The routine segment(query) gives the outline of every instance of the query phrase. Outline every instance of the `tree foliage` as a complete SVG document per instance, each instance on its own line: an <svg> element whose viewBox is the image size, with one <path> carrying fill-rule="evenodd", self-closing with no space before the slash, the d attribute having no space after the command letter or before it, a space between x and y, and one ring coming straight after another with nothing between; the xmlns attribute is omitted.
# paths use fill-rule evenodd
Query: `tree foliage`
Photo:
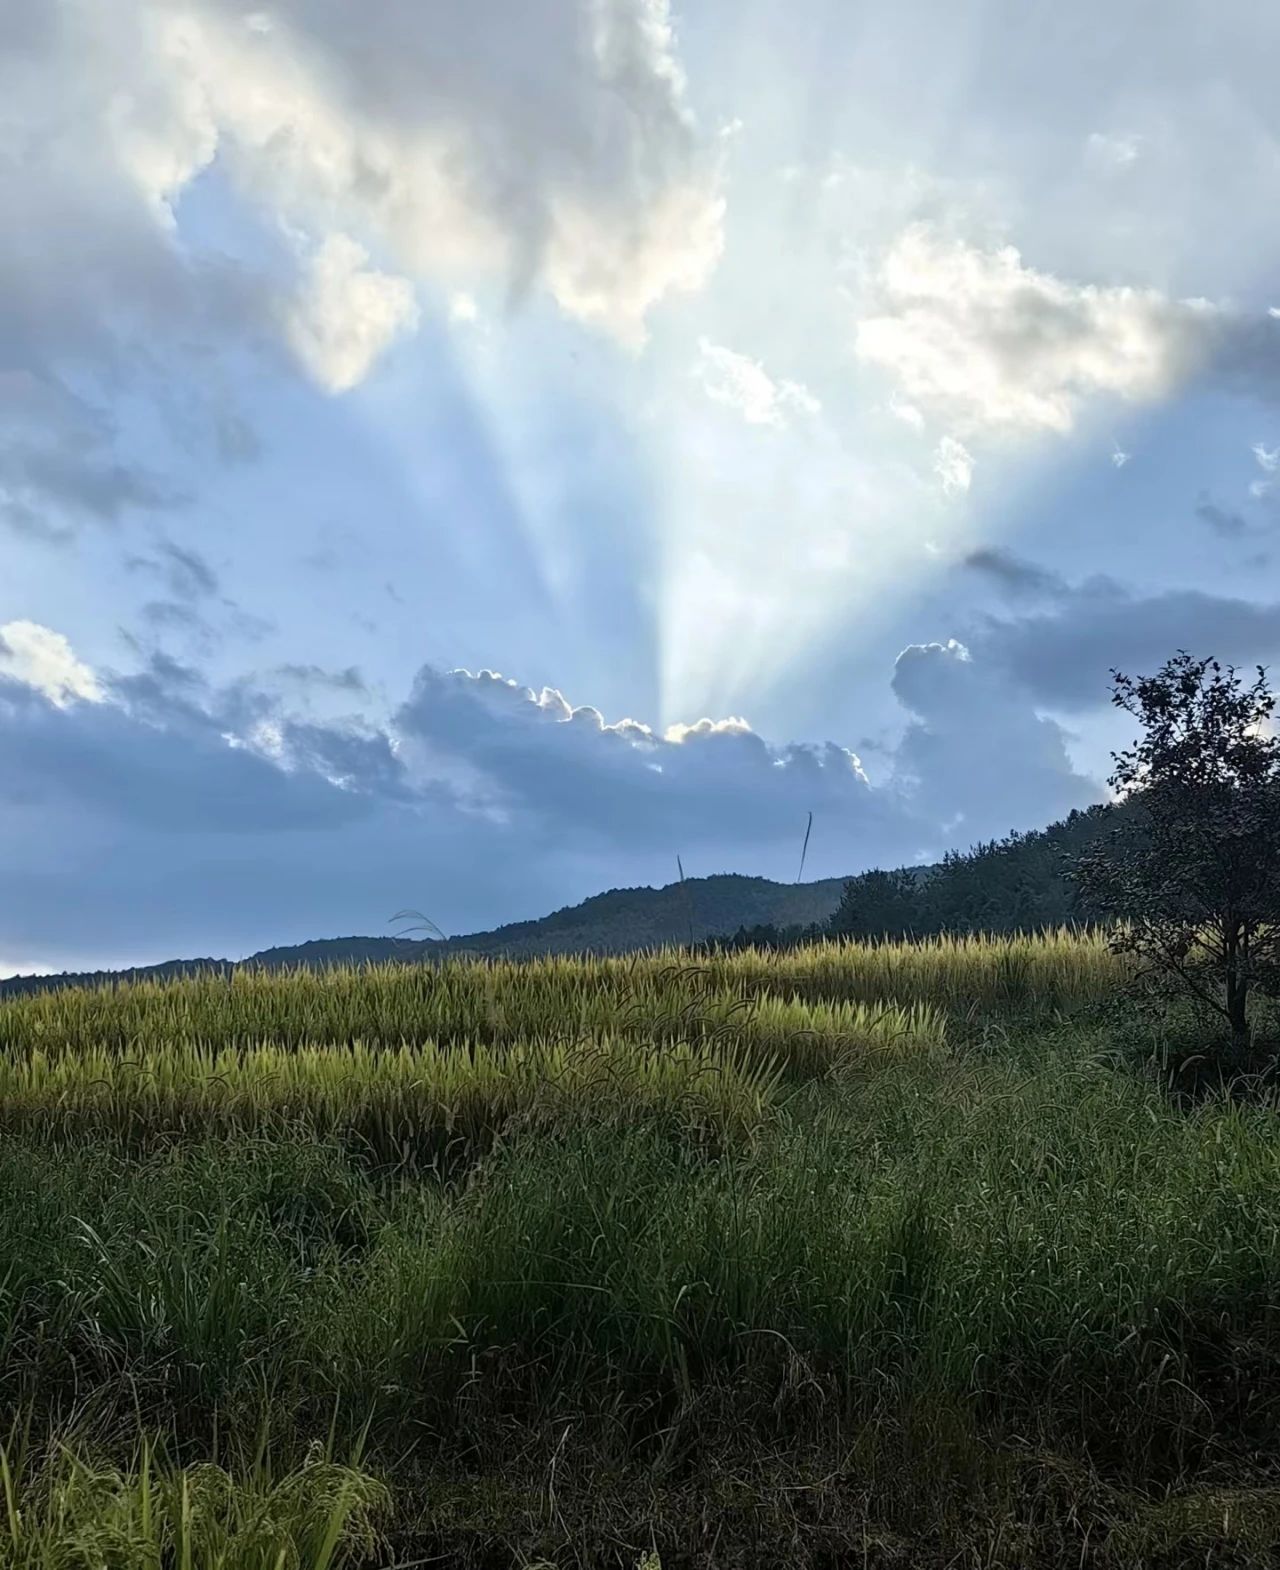
<svg viewBox="0 0 1280 1570"><path fill-rule="evenodd" d="M1113 944L1139 958L1144 973L1225 1019L1237 1052L1250 1045L1250 995L1274 988L1280 971L1280 745L1270 726L1276 704L1262 667L1249 682L1233 668L1178 652L1153 676L1134 678L1114 672L1113 704L1138 719L1142 733L1132 746L1113 755L1112 788L1130 809L1100 844L1078 861L1073 878L1084 900L1118 921Z"/></svg>
<svg viewBox="0 0 1280 1570"><path fill-rule="evenodd" d="M981 843L966 852L949 852L937 866L867 872L846 881L842 901L830 924L831 935L875 940L935 936L943 933L1036 931L1073 923L1088 924L1098 914L1067 876L1072 862L1106 834L1118 809L1098 805L1039 830Z"/></svg>

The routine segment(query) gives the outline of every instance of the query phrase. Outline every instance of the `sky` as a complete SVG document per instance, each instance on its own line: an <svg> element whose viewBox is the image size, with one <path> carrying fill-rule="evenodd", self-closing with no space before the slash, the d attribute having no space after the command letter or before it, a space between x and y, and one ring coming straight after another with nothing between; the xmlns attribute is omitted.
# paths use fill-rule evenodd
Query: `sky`
<svg viewBox="0 0 1280 1570"><path fill-rule="evenodd" d="M391 914L412 906L452 933L535 916L603 890L730 870L790 880L813 812L806 878L917 862L1105 799L1109 749L1128 739L1109 703L1109 670L1148 673L1178 648L1252 665L1280 652L1280 11L1268 0L970 0L434 0L112 0L0 0L0 906L0 973L141 963L388 929Z"/></svg>

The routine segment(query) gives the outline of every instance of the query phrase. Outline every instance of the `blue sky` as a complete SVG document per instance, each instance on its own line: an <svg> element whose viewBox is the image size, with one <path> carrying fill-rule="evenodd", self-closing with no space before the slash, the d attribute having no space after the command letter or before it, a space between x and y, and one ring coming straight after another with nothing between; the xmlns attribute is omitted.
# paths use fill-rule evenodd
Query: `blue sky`
<svg viewBox="0 0 1280 1570"><path fill-rule="evenodd" d="M377 932L406 903L459 931L538 914L606 887L729 869L789 877L812 809L811 876L918 859L1100 799L1117 726L1107 706L1109 667L1153 668L1178 646L1239 661L1272 660L1280 641L1276 532L1280 517L1280 113L1272 86L1280 16L1265 0L1093 3L794 0L524 0L427 9L414 2L53 0L40 8L0 1L0 196L0 584L0 972L222 954L341 932Z"/></svg>

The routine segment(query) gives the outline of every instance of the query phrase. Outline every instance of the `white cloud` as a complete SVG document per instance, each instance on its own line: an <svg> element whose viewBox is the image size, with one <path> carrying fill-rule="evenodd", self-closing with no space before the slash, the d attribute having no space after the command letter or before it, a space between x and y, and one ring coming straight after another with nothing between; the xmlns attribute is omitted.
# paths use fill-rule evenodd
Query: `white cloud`
<svg viewBox="0 0 1280 1570"><path fill-rule="evenodd" d="M890 398L889 409L894 416L912 429L918 432L923 431L925 422L922 412L914 405L901 400L895 395Z"/></svg>
<svg viewBox="0 0 1280 1570"><path fill-rule="evenodd" d="M950 435L941 438L933 457L934 472L938 475L945 494L967 493L970 489L974 464L972 456L962 443Z"/></svg>
<svg viewBox="0 0 1280 1570"><path fill-rule="evenodd" d="M106 9L75 3L55 7L24 32L23 47L0 51L0 87L11 144L0 182L5 209L25 214L22 227L0 236L0 336L44 334L43 346L108 352L135 309L154 330L177 323L187 335L243 329L252 340L272 319L293 326L277 306L279 279L189 243L178 199L210 167L268 224L302 236L306 254L325 255L329 241L361 243L390 271L463 290L484 278L517 296L544 289L569 314L633 344L641 340L648 312L667 292L699 287L718 260L721 247L720 143L698 132L689 109L666 0L527 0L514 10L501 0L445 8L426 25L417 0L387 0L372 11L286 0L248 17L233 0L122 0ZM303 295L315 279L303 268Z"/></svg>
<svg viewBox="0 0 1280 1570"><path fill-rule="evenodd" d="M857 323L856 348L859 357L892 373L910 398L944 412L963 429L995 428L1071 430L1082 399L1101 393L1137 400L1160 398L1209 357L1225 315L1203 300L1172 301L1154 290L1075 284L1025 266L1015 247L984 251L939 235L925 225L912 225L890 246L879 273L880 310Z"/></svg>
<svg viewBox="0 0 1280 1570"><path fill-rule="evenodd" d="M1094 132L1089 135L1086 144L1087 153L1091 161L1104 168L1115 171L1128 168L1138 159L1144 138L1136 134Z"/></svg>
<svg viewBox="0 0 1280 1570"><path fill-rule="evenodd" d="M811 417L821 412L820 401L802 384L789 380L775 381L761 363L725 347L714 344L704 337L699 340L699 354L692 370L707 396L716 402L736 410L747 423L783 427L793 413Z"/></svg>
<svg viewBox="0 0 1280 1570"><path fill-rule="evenodd" d="M1132 460L1132 454L1124 451L1114 442L1110 458L1114 467L1118 469L1122 468Z"/></svg>
<svg viewBox="0 0 1280 1570"><path fill-rule="evenodd" d="M704 718L692 724L677 722L665 728L663 738L666 742L679 745L703 737L716 735L751 734L752 727L744 718L731 716L719 721Z"/></svg>
<svg viewBox="0 0 1280 1570"><path fill-rule="evenodd" d="M252 36L226 20L225 6L207 1L178 22L162 12L152 31L160 64L185 76L201 94L241 184L301 227L324 232L334 226L374 238L403 271L452 279L496 272L518 290L543 285L567 313L634 343L643 337L645 316L663 294L699 286L719 258L723 211L712 139L701 145L687 106L666 0L527 0L516 12L499 0L450 9L425 26L414 0L394 0L359 18L346 8L283 0L270 33Z"/></svg>
<svg viewBox="0 0 1280 1570"><path fill-rule="evenodd" d="M0 674L17 680L37 690L59 708L76 699L96 703L103 701L104 693L93 671L77 658L65 636L30 620L19 620L0 625Z"/></svg>
<svg viewBox="0 0 1280 1570"><path fill-rule="evenodd" d="M1280 447L1269 449L1262 443L1256 443L1251 450L1258 464L1263 470L1269 473L1275 472L1280 464Z"/></svg>
<svg viewBox="0 0 1280 1570"><path fill-rule="evenodd" d="M292 347L317 382L332 393L342 393L363 381L375 361L400 333L415 328L419 313L410 280L366 267L368 252L348 236L334 233L326 239L308 263L305 284L288 312L287 331Z"/></svg>

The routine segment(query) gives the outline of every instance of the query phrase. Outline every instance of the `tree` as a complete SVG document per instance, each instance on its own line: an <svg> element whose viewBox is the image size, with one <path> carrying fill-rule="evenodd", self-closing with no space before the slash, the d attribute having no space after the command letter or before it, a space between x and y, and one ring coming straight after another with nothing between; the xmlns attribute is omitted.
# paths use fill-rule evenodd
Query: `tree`
<svg viewBox="0 0 1280 1570"><path fill-rule="evenodd" d="M919 914L916 876L908 869L889 871L875 869L845 882L840 905L830 921L829 930L833 936L869 938L901 938L912 934Z"/></svg>
<svg viewBox="0 0 1280 1570"><path fill-rule="evenodd" d="M1138 719L1143 733L1133 746L1113 755L1112 788L1132 807L1095 851L1078 859L1073 875L1089 905L1117 919L1112 947L1136 955L1143 973L1225 1019L1234 1052L1243 1057L1251 1043L1250 995L1274 988L1280 967L1280 743L1270 726L1276 704L1261 666L1250 684L1232 668L1179 651L1154 676L1132 678L1113 671L1113 704Z"/></svg>

